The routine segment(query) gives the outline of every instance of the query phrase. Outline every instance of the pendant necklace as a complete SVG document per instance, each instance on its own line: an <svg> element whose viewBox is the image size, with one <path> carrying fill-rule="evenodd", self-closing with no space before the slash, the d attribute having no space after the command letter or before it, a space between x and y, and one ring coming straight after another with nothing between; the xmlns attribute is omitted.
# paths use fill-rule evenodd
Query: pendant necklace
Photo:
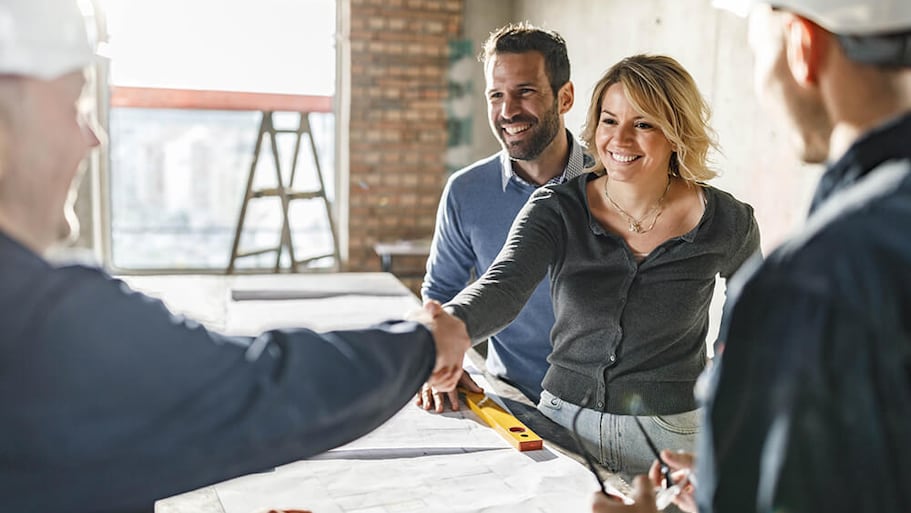
<svg viewBox="0 0 911 513"><path fill-rule="evenodd" d="M628 222L628 231L639 234L643 234L651 231L654 227L663 210L664 200L669 190L671 183L670 176L668 176L668 182L662 194L652 208L647 211L639 220L628 213L613 200L609 194L607 184L609 180L604 180L604 195L613 208ZM654 213L654 217L649 227L643 227L643 223Z"/></svg>

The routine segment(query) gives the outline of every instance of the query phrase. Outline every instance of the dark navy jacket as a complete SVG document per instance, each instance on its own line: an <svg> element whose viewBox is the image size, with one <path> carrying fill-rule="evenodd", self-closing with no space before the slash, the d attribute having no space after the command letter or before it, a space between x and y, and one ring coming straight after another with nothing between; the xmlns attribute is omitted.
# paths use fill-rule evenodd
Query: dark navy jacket
<svg viewBox="0 0 911 513"><path fill-rule="evenodd" d="M78 266L55 267L0 232L0 511L93 512L151 511L154 500L239 475L262 470L319 453L366 434L400 409L428 377L436 356L431 334L416 323L388 323L371 329L318 334L305 329L269 331L256 338L226 337L209 331L192 321L170 314L160 302L133 291L96 269Z"/></svg>
<svg viewBox="0 0 911 513"><path fill-rule="evenodd" d="M701 512L906 512L911 511L911 115L904 115L866 134L822 177L804 230L749 271L745 270L732 282L721 331L723 354L709 381L705 427L699 444L698 497Z"/></svg>

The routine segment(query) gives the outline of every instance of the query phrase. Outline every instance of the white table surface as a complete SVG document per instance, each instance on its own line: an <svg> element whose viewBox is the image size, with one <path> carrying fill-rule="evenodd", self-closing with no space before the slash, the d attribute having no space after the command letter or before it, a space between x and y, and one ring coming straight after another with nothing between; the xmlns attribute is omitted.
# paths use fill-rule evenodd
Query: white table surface
<svg viewBox="0 0 911 513"><path fill-rule="evenodd" d="M401 318L408 311L421 305L409 289L389 273L328 273L322 274L214 275L119 276L132 288L162 299L171 310L191 317L212 329L232 335L256 335L266 329L286 327L304 327L320 331L361 328L384 320ZM232 296L249 297L257 295L275 298L264 300L233 300Z"/></svg>
<svg viewBox="0 0 911 513"><path fill-rule="evenodd" d="M336 273L330 274L122 276L131 287L163 300L172 311L194 318L212 329L234 335L255 335L265 329L280 327L305 327L320 331L363 327L388 319L400 318L408 311L420 306L418 299L392 275L387 273ZM517 498L499 499L494 511L550 511L539 507L545 504L573 505L572 510L584 510L595 481L577 461L562 461L563 446L546 444L536 457L516 458L511 447L469 455L431 454L417 458L397 456L378 462L372 457L363 462L350 461L352 475L360 475L365 489L381 485L382 491L367 494L371 501L387 497L413 497L413 482L400 482L401 490L396 492L397 481L391 478L392 486L370 478L377 465L389 470L389 475L421 469L420 464L436 468L466 466L466 481L437 489L437 495L448 501L443 508L426 503L414 511L450 511L449 505L487 502L489 507L495 498L477 496L486 492L471 482L469 461L481 462L492 459L489 464L503 472L516 473L537 484L517 493ZM274 472L274 477L259 475L217 484L158 501L155 506L156 513L227 513L234 513L238 504L254 504L263 497L294 496L281 481L311 471L325 473L334 463L315 459L293 463L287 470L280 468ZM358 508L330 503L322 493L309 496L308 504L318 504L313 513L348 512L379 513L398 510L408 504L400 504L393 509L361 502ZM411 421L397 423L385 432L401 431L398 436L408 437L408 430L416 429L413 438L420 447L423 438ZM453 429L474 415L470 412L450 421ZM451 511L482 511L479 507L456 508ZM278 299L233 299L268 296ZM218 491L231 500L224 505ZM407 455L411 449L404 446L399 449Z"/></svg>

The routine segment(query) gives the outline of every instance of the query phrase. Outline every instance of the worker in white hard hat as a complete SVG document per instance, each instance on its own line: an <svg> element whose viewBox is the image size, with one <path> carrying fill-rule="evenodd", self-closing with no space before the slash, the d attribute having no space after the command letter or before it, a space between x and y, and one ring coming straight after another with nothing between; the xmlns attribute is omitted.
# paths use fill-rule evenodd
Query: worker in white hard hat
<svg viewBox="0 0 911 513"><path fill-rule="evenodd" d="M100 140L77 106L85 82L83 70L93 59L82 16L73 0L1 0L0 5L0 512L110 512L151 511L154 500L208 484L314 455L354 439L375 428L406 404L428 377L443 387L454 387L460 373L468 335L439 338L437 331L455 321L432 304L426 323L390 322L369 329L318 334L305 329L268 331L255 338L225 337L168 312L161 303L130 290L97 268L49 263L41 255L67 231L65 209L80 162Z"/></svg>
<svg viewBox="0 0 911 513"><path fill-rule="evenodd" d="M754 55L754 78L758 95L793 134L792 140L804 162L827 163L803 229L760 263L738 275L730 285L720 336L723 352L706 380L705 419L697 446L695 474L690 473L675 501L684 511L717 512L911 512L911 244L911 0L716 0L716 5L749 16L749 43ZM642 476L635 481L635 504L627 505L604 496L595 497L594 512L654 511L660 464L655 464L650 479ZM661 452L662 457L679 479L693 467L692 455Z"/></svg>

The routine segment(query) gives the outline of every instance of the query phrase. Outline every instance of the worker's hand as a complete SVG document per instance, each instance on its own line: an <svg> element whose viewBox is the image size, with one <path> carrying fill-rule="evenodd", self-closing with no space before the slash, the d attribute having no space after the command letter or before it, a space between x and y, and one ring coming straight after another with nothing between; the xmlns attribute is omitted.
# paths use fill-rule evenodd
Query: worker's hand
<svg viewBox="0 0 911 513"><path fill-rule="evenodd" d="M675 481L666 485L680 484L680 491L673 497L672 502L682 511L686 513L697 513L698 509L694 495L695 488L694 475L695 461L693 453L671 451L666 449L661 451L661 457L671 470L671 478ZM649 471L649 477L653 485L660 488L665 480L660 468L660 463L656 459Z"/></svg>
<svg viewBox="0 0 911 513"><path fill-rule="evenodd" d="M445 410L445 404L448 398L449 405L453 411L457 411L461 408L458 393L455 389L448 392L442 392L429 384L425 383L420 391L416 394L416 404L426 410L441 413ZM463 370L458 381L458 386L471 392L482 393L483 389L473 380L469 373Z"/></svg>
<svg viewBox="0 0 911 513"><path fill-rule="evenodd" d="M440 392L448 392L454 390L462 373L462 364L465 352L471 347L471 342L463 321L445 311L438 301L430 301L425 303L423 309L409 314L408 318L423 323L431 330L436 347L436 361L435 366L427 383Z"/></svg>
<svg viewBox="0 0 911 513"><path fill-rule="evenodd" d="M633 482L632 504L625 504L621 498L604 494L599 491L594 495L592 506L592 513L657 513L657 508L655 500L655 490L652 484L646 476L637 476Z"/></svg>

